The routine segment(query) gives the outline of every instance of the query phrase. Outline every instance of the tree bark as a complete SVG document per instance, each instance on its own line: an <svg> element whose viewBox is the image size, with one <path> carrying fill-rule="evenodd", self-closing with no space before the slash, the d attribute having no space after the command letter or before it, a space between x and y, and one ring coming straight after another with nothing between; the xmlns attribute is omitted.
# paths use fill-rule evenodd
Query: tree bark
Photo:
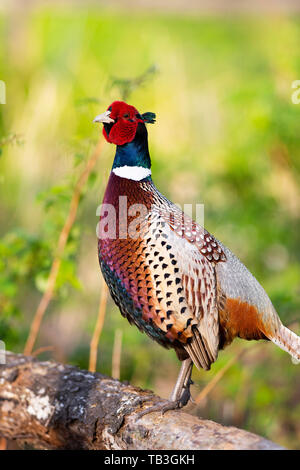
<svg viewBox="0 0 300 470"><path fill-rule="evenodd" d="M281 449L281 447L257 435L232 427L228 427L190 415L180 410L168 411L163 415L159 412L153 412L138 418L138 412L163 400L149 391L140 389L98 373L91 373L72 366L51 362L40 362L30 357L6 353L6 365L0 365L0 436L17 441L21 445L27 444L40 449L73 449L148 450L255 449Z"/></svg>

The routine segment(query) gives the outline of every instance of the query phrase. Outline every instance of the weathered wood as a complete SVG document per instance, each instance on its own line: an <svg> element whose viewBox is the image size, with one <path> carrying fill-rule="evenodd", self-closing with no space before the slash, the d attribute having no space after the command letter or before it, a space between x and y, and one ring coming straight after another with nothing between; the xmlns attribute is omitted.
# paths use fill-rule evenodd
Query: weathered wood
<svg viewBox="0 0 300 470"><path fill-rule="evenodd" d="M36 448L49 449L111 449L115 450L126 449L145 449L149 450L160 449L186 450L207 449L280 449L281 447L257 435L232 427L226 427L211 421L200 419L181 411L168 411L163 415L158 412L148 414L138 419L136 413L162 400L149 391L139 389L97 373L91 373L72 366L49 362L40 362L30 357L7 353L7 365L0 365L0 436L15 440L20 444L29 444Z"/></svg>

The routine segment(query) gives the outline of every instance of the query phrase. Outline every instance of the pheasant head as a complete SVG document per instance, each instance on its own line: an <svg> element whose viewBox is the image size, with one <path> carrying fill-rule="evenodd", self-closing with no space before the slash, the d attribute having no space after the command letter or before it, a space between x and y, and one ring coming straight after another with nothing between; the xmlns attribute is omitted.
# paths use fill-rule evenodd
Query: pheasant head
<svg viewBox="0 0 300 470"><path fill-rule="evenodd" d="M155 114L150 112L140 114L136 108L122 101L114 101L103 114L98 115L93 121L103 123L103 135L108 142L118 145L124 145L133 141L136 135L138 130L145 130L145 123L155 123Z"/></svg>

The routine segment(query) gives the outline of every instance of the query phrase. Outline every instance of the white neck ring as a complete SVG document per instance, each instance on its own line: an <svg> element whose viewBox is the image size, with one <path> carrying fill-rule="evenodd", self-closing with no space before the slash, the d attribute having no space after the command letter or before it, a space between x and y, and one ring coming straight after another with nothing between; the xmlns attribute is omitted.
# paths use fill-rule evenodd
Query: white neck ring
<svg viewBox="0 0 300 470"><path fill-rule="evenodd" d="M139 181L151 175L151 169L146 168L137 166L128 166L126 165L121 167L113 168L113 173L120 177L133 180L135 181Z"/></svg>

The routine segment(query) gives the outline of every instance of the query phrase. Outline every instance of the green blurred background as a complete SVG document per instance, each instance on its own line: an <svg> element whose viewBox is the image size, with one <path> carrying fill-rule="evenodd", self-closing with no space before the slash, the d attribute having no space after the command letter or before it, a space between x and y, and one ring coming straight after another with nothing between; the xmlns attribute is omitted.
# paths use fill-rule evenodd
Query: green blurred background
<svg viewBox="0 0 300 470"><path fill-rule="evenodd" d="M299 120L300 106L292 103L292 82L300 78L300 16L291 12L266 12L261 15L201 11L201 7L185 12L184 2L176 1L176 11L133 7L137 2L112 3L111 9L88 2L66 2L42 7L39 2L5 3L0 10L0 79L6 82L6 104L0 107L0 335L9 350L22 352L33 316L45 287L58 237L67 214L74 185L99 138L99 128L91 120L114 100L128 95L128 101L142 112L151 111L157 113L157 124L148 128L153 164L153 179L160 190L176 203L205 203L205 227L233 250L265 287L284 323L300 334L300 171ZM255 432L289 448L300 448L300 367L295 366L288 355L270 343L237 341L222 353L210 372L194 371L192 393L194 398L234 356L246 350L198 406L188 405L191 413ZM83 193L77 218L65 251L56 287L56 295L45 315L36 347L52 346L53 350L38 355L88 368L90 341L96 321L101 287L101 278L97 260L96 209L102 199L115 149L107 143ZM180 367L173 351L164 351L122 318L113 302L109 299L98 355L98 371L110 375L115 332L122 330L121 379L148 388L165 397L169 395ZM135 77L145 78L138 87Z"/></svg>

